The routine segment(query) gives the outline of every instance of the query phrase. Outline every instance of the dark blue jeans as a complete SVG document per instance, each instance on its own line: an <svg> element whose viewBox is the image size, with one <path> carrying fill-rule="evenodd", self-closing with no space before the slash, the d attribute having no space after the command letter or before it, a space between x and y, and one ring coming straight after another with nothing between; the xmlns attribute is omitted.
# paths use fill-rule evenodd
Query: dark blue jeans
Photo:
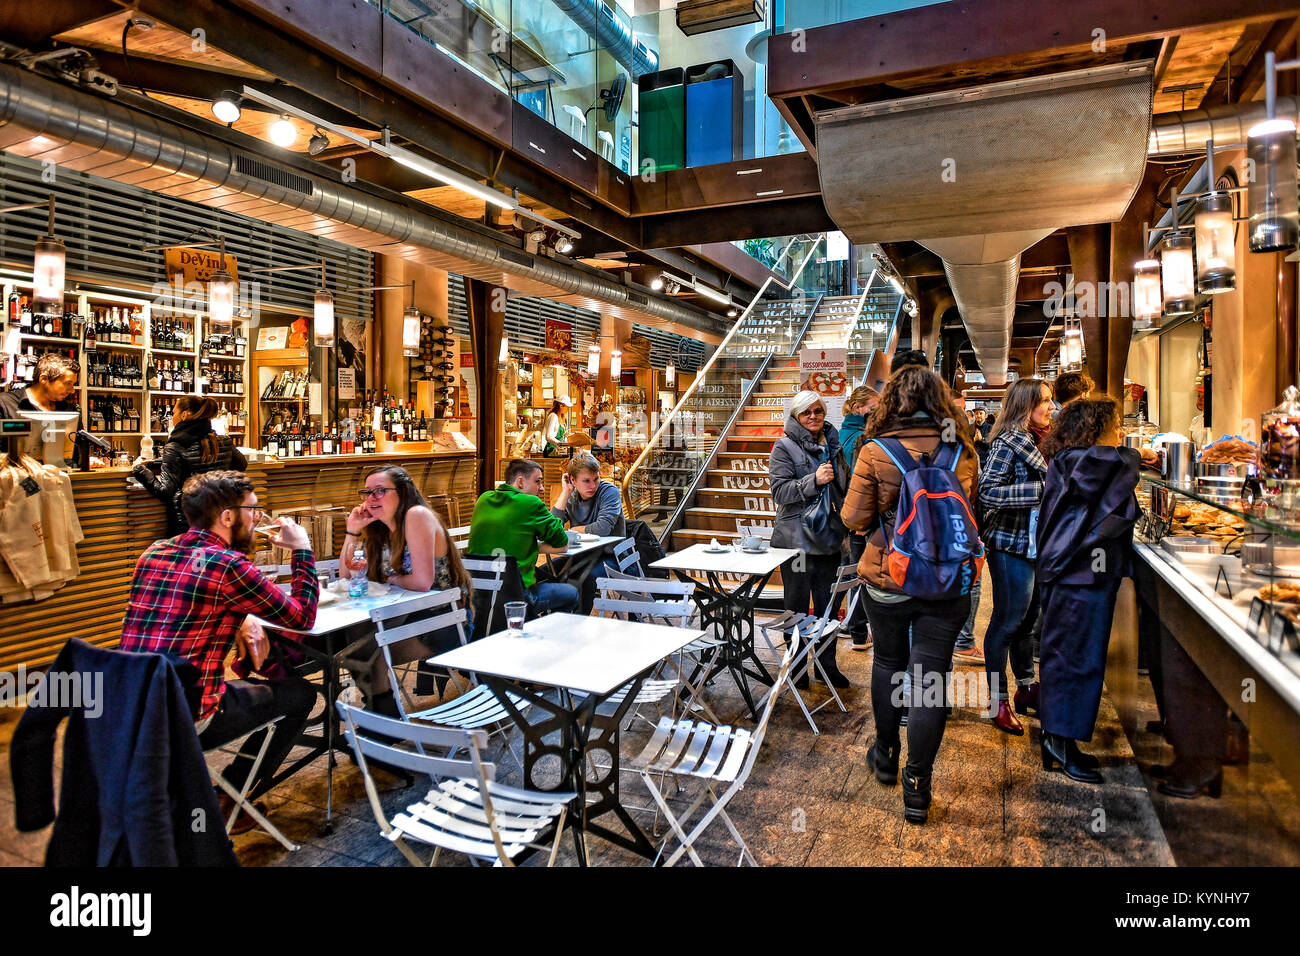
<svg viewBox="0 0 1300 956"><path fill-rule="evenodd" d="M1033 562L1015 554L989 549L988 562L993 592L993 609L984 644L985 663L990 695L994 701L1009 698L1005 677L1008 655L1016 682L1029 684L1034 678L1032 630L1038 614L1038 597L1035 582L1035 566Z"/></svg>
<svg viewBox="0 0 1300 956"><path fill-rule="evenodd" d="M525 599L529 606L528 610L530 619L546 612L575 612L579 609L580 597L578 589L572 585L553 581L537 583L531 588L525 589Z"/></svg>

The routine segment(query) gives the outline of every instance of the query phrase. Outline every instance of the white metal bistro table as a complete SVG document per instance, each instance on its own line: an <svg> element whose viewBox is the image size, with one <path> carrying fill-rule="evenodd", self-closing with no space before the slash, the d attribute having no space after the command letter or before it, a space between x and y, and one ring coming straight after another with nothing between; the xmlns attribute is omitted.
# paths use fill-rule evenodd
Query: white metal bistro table
<svg viewBox="0 0 1300 956"><path fill-rule="evenodd" d="M700 610L704 625L715 624L727 643L714 657L705 683L725 668L732 674L753 719L758 719L758 711L747 681L752 678L770 687L774 680L755 652L754 609L768 581L777 569L800 553L797 549L767 548L760 552L736 551L729 547L720 552L711 552L708 545L696 544L654 562L652 568L672 571L683 581L696 583L694 598ZM738 585L730 585L719 578L723 573L744 578ZM705 575L706 582L701 582L690 573ZM690 681L694 685L699 674L692 674Z"/></svg>
<svg viewBox="0 0 1300 956"><path fill-rule="evenodd" d="M592 571L605 549L624 539L618 536L600 536L590 540L582 540L578 544L569 546L563 554L547 554L539 555L539 564L544 561L550 567L556 581L566 583L577 584ZM555 562L563 562L558 570Z"/></svg>
<svg viewBox="0 0 1300 956"><path fill-rule="evenodd" d="M339 669L344 658L374 635L369 613L374 609L402 604L426 596L428 592L410 591L390 585L387 594L354 598L344 596L318 608L314 625L306 630L287 629L253 616L274 640L291 646L293 650L321 668L323 676L317 687L325 702L320 736L303 733L297 743L310 747L308 753L278 773L272 780L273 785L290 776L322 755L327 755L327 814L321 832L326 835L332 831L332 775L334 764L335 741L341 739L337 731L337 713L333 704L340 692ZM307 638L321 638L315 642ZM287 591L289 585L281 585Z"/></svg>
<svg viewBox="0 0 1300 956"><path fill-rule="evenodd" d="M616 844L653 859L655 848L619 800L619 728L625 712L635 699L641 682L659 662L703 635L703 631L557 612L527 623L524 638L503 631L433 657L430 664L477 674L496 694L524 735L524 785L538 790L567 790L579 793L575 814L575 843L581 863L587 860L580 830L594 832ZM535 779L540 760L548 757L558 759L562 768L559 782ZM613 714L597 714L597 707L618 690L632 684ZM594 752L602 752L610 764L601 775L588 780L588 772L597 768L587 757ZM612 812L627 830L627 836L593 821ZM530 703L526 717L514 704L509 694L519 694ZM546 698L545 688L560 688L559 701ZM594 791L596 799L588 805L587 792ZM546 742L559 733L560 743Z"/></svg>

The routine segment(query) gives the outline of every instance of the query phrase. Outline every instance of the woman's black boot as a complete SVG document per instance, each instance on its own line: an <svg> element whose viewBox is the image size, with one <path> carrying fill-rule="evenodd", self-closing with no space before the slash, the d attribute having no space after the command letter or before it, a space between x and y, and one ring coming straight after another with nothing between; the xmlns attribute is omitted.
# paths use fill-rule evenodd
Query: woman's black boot
<svg viewBox="0 0 1300 956"><path fill-rule="evenodd" d="M898 780L900 746L887 747L877 738L868 753L867 758L868 766L874 773L879 782L886 785L895 785Z"/></svg>
<svg viewBox="0 0 1300 956"><path fill-rule="evenodd" d="M1103 784L1103 778L1099 772L1079 764L1073 755L1077 752L1077 748L1072 752L1065 738L1060 735L1044 732L1041 745L1041 752L1043 769L1049 771L1062 771L1070 778L1079 782L1094 784Z"/></svg>
<svg viewBox="0 0 1300 956"><path fill-rule="evenodd" d="M902 792L904 808L904 817L907 822L920 825L926 823L931 799L931 776L918 777L905 767L902 772Z"/></svg>

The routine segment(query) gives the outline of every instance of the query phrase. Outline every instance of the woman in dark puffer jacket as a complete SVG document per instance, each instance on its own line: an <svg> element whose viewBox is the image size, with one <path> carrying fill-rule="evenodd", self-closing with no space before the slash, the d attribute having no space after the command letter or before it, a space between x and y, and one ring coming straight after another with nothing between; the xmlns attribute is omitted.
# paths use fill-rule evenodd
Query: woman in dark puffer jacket
<svg viewBox="0 0 1300 956"><path fill-rule="evenodd" d="M248 462L229 436L215 434L211 421L219 411L217 402L209 397L185 395L177 398L173 412L173 427L161 456L161 476L155 477L141 458L136 460L133 475L148 491L164 503L167 512L168 536L180 535L190 527L179 502L185 481L194 475L216 470L245 470Z"/></svg>

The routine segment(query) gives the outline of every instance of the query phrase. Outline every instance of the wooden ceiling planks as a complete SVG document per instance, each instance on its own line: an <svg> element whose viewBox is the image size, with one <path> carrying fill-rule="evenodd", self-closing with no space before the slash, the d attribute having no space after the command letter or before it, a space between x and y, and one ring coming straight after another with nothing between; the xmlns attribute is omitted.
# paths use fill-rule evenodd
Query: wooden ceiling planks
<svg viewBox="0 0 1300 956"><path fill-rule="evenodd" d="M241 116L231 127L237 131L266 142L271 143L270 126L280 118L275 114L245 107ZM212 114L209 102L202 100L166 94L154 93L153 98L209 121L217 122ZM297 137L288 150L306 155L309 142L315 131L313 124L290 115L289 120L297 132ZM330 148L352 145L349 141L329 130L321 130L330 141ZM355 134L369 138L374 136L373 132L364 129L344 127Z"/></svg>
<svg viewBox="0 0 1300 956"><path fill-rule="evenodd" d="M1189 32L1181 34L1154 98L1153 113L1157 114L1198 108L1216 77L1221 71L1230 53L1234 51L1246 28L1246 24L1238 22L1214 29Z"/></svg>
<svg viewBox="0 0 1300 956"><path fill-rule="evenodd" d="M133 29L127 37L127 52L129 56L138 56L186 66L200 66L251 79L274 79L274 75L219 50L204 42L201 49L194 49L199 44L194 36L158 22L151 30ZM123 33L128 18L135 13L131 9L123 11L57 35L53 39L72 45L121 53Z"/></svg>

